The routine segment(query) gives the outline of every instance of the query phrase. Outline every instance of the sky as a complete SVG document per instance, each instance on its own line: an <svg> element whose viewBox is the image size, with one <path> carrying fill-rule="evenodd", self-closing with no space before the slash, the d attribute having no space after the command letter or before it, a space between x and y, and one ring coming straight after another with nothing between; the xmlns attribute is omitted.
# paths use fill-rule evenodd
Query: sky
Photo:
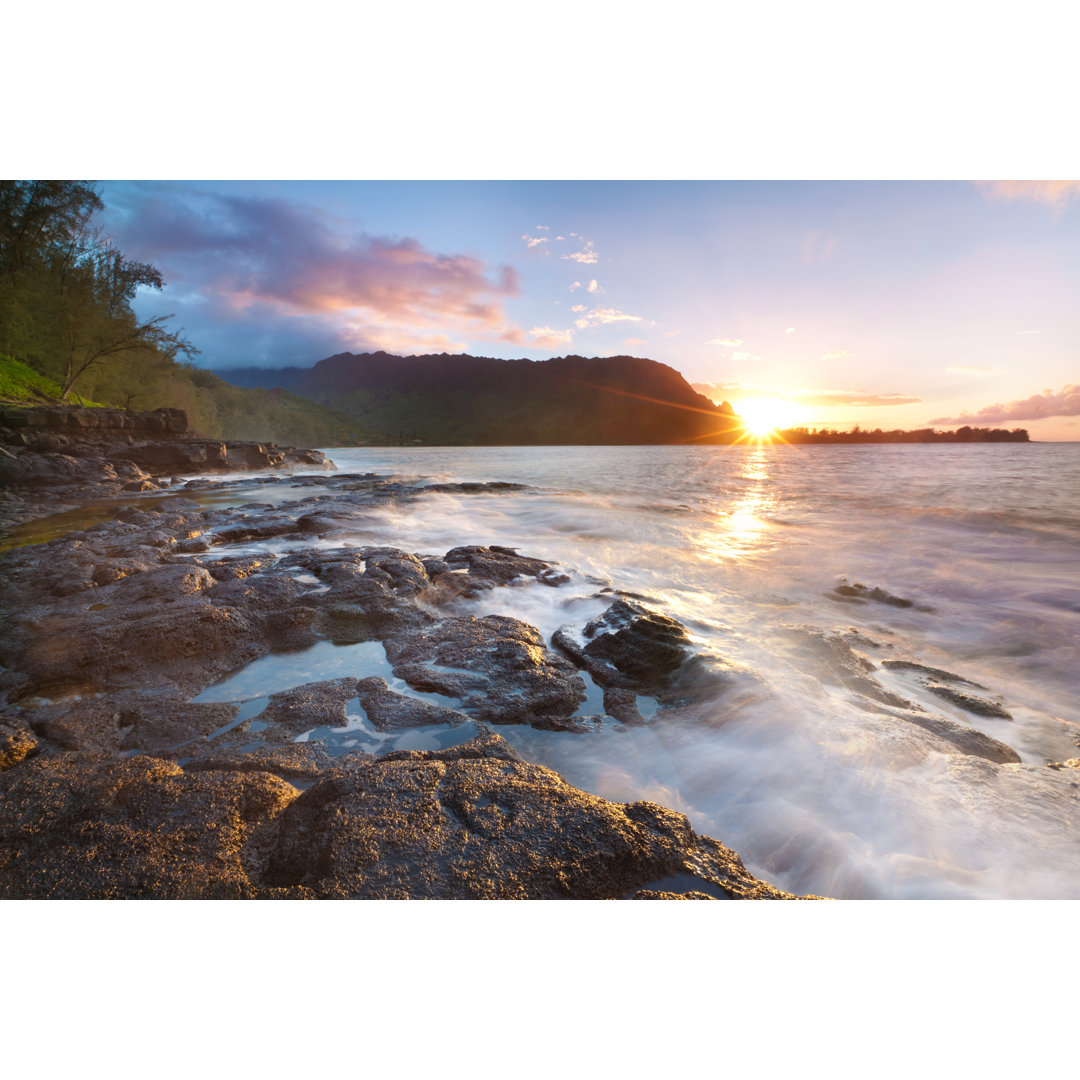
<svg viewBox="0 0 1080 1080"><path fill-rule="evenodd" d="M310 365L336 352L455 353L540 360L569 354L645 356L672 366L714 400L767 402L783 425L877 428L972 425L1028 429L1036 440L1080 440L1080 181L408 181L161 181L105 182L103 226L127 256L154 263L164 274L166 290L139 295L139 314L173 313L207 367Z"/></svg>

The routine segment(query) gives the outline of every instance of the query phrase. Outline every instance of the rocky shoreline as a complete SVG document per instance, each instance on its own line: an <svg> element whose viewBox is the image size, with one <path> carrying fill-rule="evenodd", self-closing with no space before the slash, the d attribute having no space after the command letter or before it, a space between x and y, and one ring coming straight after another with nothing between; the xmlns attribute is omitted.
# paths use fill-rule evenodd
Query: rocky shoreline
<svg viewBox="0 0 1080 1080"><path fill-rule="evenodd" d="M640 724L639 694L675 703L732 674L696 656L678 622L618 596L601 617L548 643L532 625L504 615L462 616L453 604L500 586L531 583L558 589L569 580L556 565L497 546L466 546L435 554L334 544L384 500L414 499L431 490L497 490L514 485L416 485L370 475L290 477L297 499L215 510L186 497L172 475L326 462L317 452L209 442L187 435L184 416L165 411L101 425L102 410L4 410L2 476L9 519L26 521L88 499L117 498L97 524L0 555L0 896L8 898L696 898L793 898L747 872L736 853L693 830L685 816L650 802L614 803L573 788L552 770L526 762L492 728L512 724L583 733L600 719L583 713L587 676L603 693L603 712L625 725ZM253 661L288 649L297 654L326 642L380 648L398 691L384 677L353 675L304 683L242 704L207 699L207 688ZM418 731L438 733L439 749L393 749L393 739ZM362 716L366 749L350 749L318 735L349 730ZM288 550L282 555L229 553L237 545L273 538Z"/></svg>
<svg viewBox="0 0 1080 1080"><path fill-rule="evenodd" d="M145 412L71 406L39 407L0 404L0 529L127 492L152 492L178 486L178 475L305 467L335 468L330 460L317 451L250 442L229 442L203 438L189 431L185 412L166 408Z"/></svg>

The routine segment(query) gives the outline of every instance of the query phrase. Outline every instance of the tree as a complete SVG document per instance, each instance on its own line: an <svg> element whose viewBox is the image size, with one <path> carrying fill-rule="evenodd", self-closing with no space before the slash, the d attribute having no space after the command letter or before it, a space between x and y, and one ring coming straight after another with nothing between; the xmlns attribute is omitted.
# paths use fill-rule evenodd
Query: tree
<svg viewBox="0 0 1080 1080"><path fill-rule="evenodd" d="M94 183L89 181L6 181L0 181L0 274L14 284L20 274L36 264L51 251L66 246L87 227L94 214L104 208Z"/></svg>
<svg viewBox="0 0 1080 1080"><path fill-rule="evenodd" d="M162 354L172 360L180 353L190 357L199 353L181 334L167 331L164 326L173 315L165 315L143 320L136 318L131 306L139 287L147 287L159 290L165 285L160 272L150 264L127 259L101 233L84 230L54 262L64 340L61 399L65 399L77 380L93 368L137 354Z"/></svg>
<svg viewBox="0 0 1080 1080"><path fill-rule="evenodd" d="M180 353L190 358L199 352L180 334L166 330L171 314L140 320L131 306L140 287L159 290L165 285L160 272L150 264L126 258L101 231L92 227L93 216L104 207L94 184L88 181L0 181L0 349L23 359L61 383L63 401L82 377L95 368L133 358L147 360L156 355L173 361Z"/></svg>

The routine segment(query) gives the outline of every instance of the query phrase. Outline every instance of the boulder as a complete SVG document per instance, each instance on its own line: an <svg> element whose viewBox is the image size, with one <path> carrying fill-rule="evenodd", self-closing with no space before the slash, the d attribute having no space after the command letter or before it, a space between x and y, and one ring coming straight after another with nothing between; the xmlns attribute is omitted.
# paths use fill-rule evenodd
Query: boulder
<svg viewBox="0 0 1080 1080"><path fill-rule="evenodd" d="M419 634L399 634L383 641L395 674L417 690L438 693L460 700L461 710L476 718L497 723L528 723L546 716L570 717L585 698L585 684L570 662L546 648L543 637L535 628L517 619L494 615L481 618L450 618Z"/></svg>
<svg viewBox="0 0 1080 1080"><path fill-rule="evenodd" d="M610 605L604 613L588 623L579 637L566 627L555 633L553 644L586 669L600 686L653 693L666 686L672 675L690 656L691 641L683 626L671 617L653 612L637 602L620 599Z"/></svg>
<svg viewBox="0 0 1080 1080"><path fill-rule="evenodd" d="M281 889L305 887L315 895L335 898L618 899L677 874L731 898L792 898L787 894L753 878L732 851L695 833L684 816L649 802L616 804L572 788L550 770L521 761L497 736L489 734L445 751L400 752L359 764L354 770L318 782L290 804L282 816L279 837L267 863L267 885Z"/></svg>

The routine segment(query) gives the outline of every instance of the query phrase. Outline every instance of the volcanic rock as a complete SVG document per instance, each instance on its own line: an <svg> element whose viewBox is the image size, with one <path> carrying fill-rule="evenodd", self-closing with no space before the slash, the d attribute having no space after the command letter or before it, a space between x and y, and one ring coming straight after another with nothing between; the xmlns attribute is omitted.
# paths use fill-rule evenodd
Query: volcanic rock
<svg viewBox="0 0 1080 1080"><path fill-rule="evenodd" d="M682 873L711 883L731 898L788 898L786 894L752 878L734 853L713 841L696 835L684 816L648 802L614 804L569 787L555 772L518 760L495 735L486 735L444 752L399 752L358 766L355 771L317 783L291 804L282 817L280 835L268 862L267 883L278 888L305 886L316 895L343 898L599 899L624 897L654 881Z"/></svg>
<svg viewBox="0 0 1080 1080"><path fill-rule="evenodd" d="M671 617L656 613L635 602L619 599L610 605L604 613L586 624L580 640L566 627L555 633L553 644L587 670L599 685L651 693L665 686L672 675L690 656L690 639L681 623Z"/></svg>
<svg viewBox="0 0 1080 1080"><path fill-rule="evenodd" d="M395 636L385 640L386 653L396 675L417 690L437 692L461 700L461 709L474 717L496 723L529 723L533 717L555 716L570 717L585 698L585 684L570 662L545 647L544 639L534 627L511 617L491 615L480 618L450 618L420 634Z"/></svg>

